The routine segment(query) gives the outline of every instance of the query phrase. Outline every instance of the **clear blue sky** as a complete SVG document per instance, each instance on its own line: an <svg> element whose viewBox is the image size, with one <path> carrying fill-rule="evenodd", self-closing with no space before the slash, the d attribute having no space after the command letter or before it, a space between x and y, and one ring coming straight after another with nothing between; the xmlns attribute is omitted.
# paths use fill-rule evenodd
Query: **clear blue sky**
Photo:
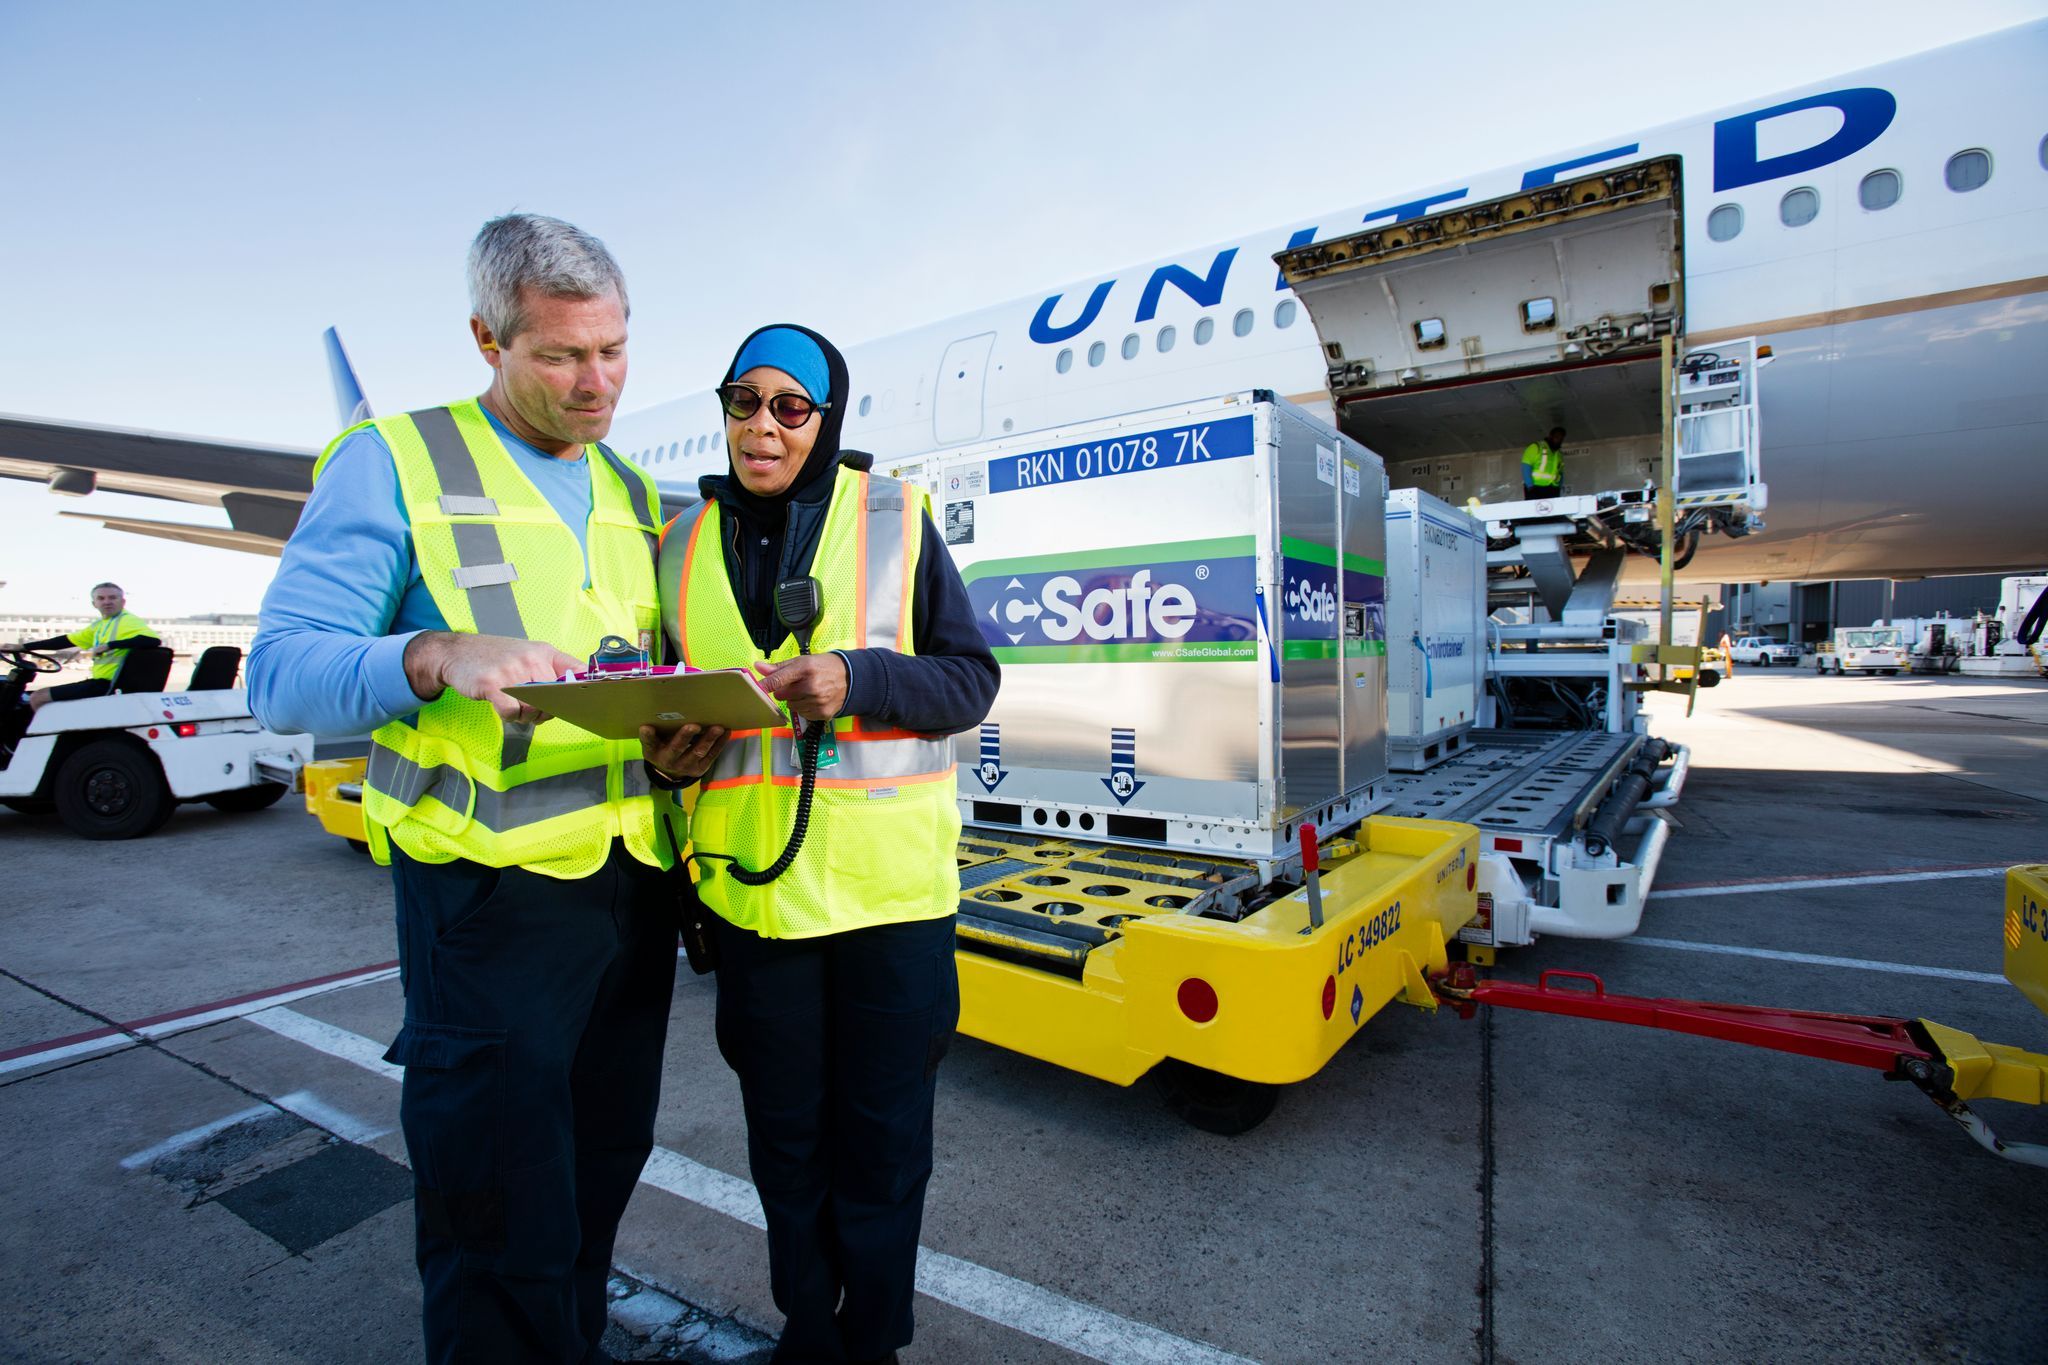
<svg viewBox="0 0 2048 1365"><path fill-rule="evenodd" d="M1690 10L1653 4L1486 1L1410 8L1342 3L927 5L216 4L0 0L0 126L8 189L0 246L9 280L0 344L0 411L307 446L322 445L335 425L318 333L338 324L378 410L399 410L478 391L485 376L467 340L462 254L481 220L514 207L560 215L604 237L626 269L634 306L628 410L714 383L738 338L760 321L793 317L849 344L1166 252L1699 112L2042 15L2048 0L1931 5L1878 0ZM63 508L226 523L215 511L114 495L62 500L26 483L0 483L0 611L79 609L93 580L120 579L143 614L255 610L275 561L119 535L56 517Z"/></svg>

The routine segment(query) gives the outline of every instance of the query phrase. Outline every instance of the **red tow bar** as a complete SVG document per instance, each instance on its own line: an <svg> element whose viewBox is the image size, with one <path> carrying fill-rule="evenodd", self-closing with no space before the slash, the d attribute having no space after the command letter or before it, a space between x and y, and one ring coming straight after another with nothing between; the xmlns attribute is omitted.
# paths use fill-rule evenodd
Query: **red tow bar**
<svg viewBox="0 0 2048 1365"><path fill-rule="evenodd" d="M1640 1026L1710 1038L1862 1067L1917 1080L1937 1058L1911 1033L1911 1020L1780 1009L1748 1005L1609 994L1599 976L1578 971L1545 970L1536 985L1480 979L1469 963L1455 963L1448 973L1431 978L1432 989L1465 1018L1480 1004ZM1587 983L1590 989L1551 985L1552 981Z"/></svg>

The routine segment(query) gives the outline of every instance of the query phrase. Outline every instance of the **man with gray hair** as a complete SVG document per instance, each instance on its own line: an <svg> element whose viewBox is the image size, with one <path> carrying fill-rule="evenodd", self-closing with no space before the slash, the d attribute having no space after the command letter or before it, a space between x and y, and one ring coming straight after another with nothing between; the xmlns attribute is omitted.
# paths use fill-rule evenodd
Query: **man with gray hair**
<svg viewBox="0 0 2048 1365"><path fill-rule="evenodd" d="M504 689L581 667L607 636L660 648L653 554L660 504L650 477L603 446L626 375L627 297L620 271L599 240L554 218L518 213L487 222L470 250L471 337L493 377L479 398L362 423L338 435L316 463L314 489L265 600L247 674L254 713L276 730L373 737L362 789L366 834L377 861L392 866L405 1020L385 1059L406 1067L400 1114L413 1170L426 1354L430 1361L600 1361L613 1236L650 1148L677 948L675 860L684 818L638 742L611 742L525 707ZM708 769L712 740L687 726L659 756L676 778Z"/></svg>

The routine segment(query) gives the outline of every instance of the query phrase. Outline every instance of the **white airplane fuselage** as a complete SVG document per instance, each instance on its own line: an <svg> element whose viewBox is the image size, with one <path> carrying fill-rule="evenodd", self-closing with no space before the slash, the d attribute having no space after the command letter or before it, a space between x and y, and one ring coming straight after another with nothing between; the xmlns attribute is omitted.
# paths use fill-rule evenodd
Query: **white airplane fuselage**
<svg viewBox="0 0 2048 1365"><path fill-rule="evenodd" d="M1664 155L1681 158L1685 345L1754 336L1775 349L1762 397L1762 474L1771 491L1766 531L1704 540L1685 577L1694 582L1910 576L2035 568L2048 560L2048 87L2048 23L2035 23L1706 116L1405 194L1377 196L1351 208L1090 279L845 350L853 386L842 440L887 462L961 444L1241 389L1266 388L1329 416L1324 358L1312 320L1276 278L1275 251ZM610 442L679 492L726 466L722 416L709 390L631 413L617 421ZM1795 226L1780 218L1785 195L1802 188L1818 195L1818 212ZM1897 200L1883 204L1883 176L1897 174ZM1728 236L1729 205L1740 213L1740 230Z"/></svg>

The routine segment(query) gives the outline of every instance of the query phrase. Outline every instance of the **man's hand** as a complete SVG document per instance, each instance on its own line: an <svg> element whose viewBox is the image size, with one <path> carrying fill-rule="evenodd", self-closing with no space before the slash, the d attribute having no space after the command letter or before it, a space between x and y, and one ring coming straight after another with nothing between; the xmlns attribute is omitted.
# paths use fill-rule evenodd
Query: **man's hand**
<svg viewBox="0 0 2048 1365"><path fill-rule="evenodd" d="M828 720L838 715L845 701L849 680L846 662L836 654L800 656L777 666L759 662L753 666L761 673L760 684L775 698L788 704L796 715L808 720Z"/></svg>
<svg viewBox="0 0 2048 1365"><path fill-rule="evenodd" d="M504 693L506 686L558 679L563 673L581 667L582 662L545 643L512 638L448 632L422 632L406 646L403 663L409 684L422 701L430 701L448 688L465 697L488 702L507 721L538 724L546 715Z"/></svg>
<svg viewBox="0 0 2048 1365"><path fill-rule="evenodd" d="M642 725L639 730L645 760L670 780L680 781L701 778L710 768L722 747L727 731L719 726L700 727L694 724L685 724L673 730L664 732L651 725Z"/></svg>

